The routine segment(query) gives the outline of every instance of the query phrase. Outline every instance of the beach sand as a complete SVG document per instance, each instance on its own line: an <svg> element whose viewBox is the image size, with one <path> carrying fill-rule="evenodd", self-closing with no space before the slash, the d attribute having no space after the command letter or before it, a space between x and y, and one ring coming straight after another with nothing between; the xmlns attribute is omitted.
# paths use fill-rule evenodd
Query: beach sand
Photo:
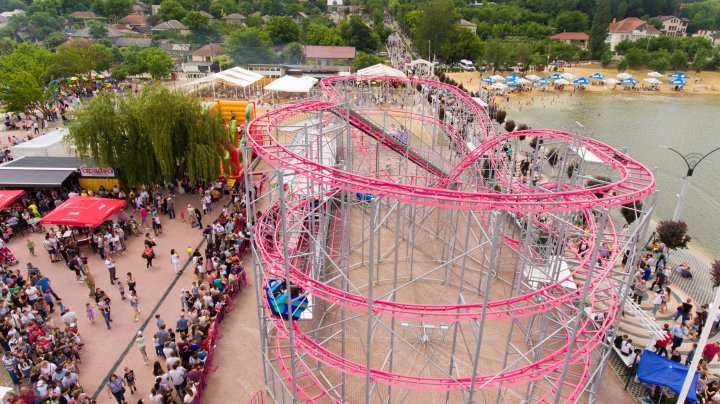
<svg viewBox="0 0 720 404"><path fill-rule="evenodd" d="M691 77L687 80L687 85L682 92L674 91L674 86L666 84L660 85L660 91L624 90L622 85L613 86L609 85L587 85L585 91L611 94L624 93L629 93L655 95L660 94L689 95L720 95L720 72L704 72L697 74L686 70L685 74ZM615 78L619 72L615 69L603 69L598 62L558 70L557 73L571 73L578 77L585 77L592 82L589 76L597 71L607 78ZM491 76L493 72L462 72L460 73L447 73L447 76L461 84L470 91L477 91L480 78ZM650 85L643 80L650 77L646 75L653 70L647 69L625 71L640 82L635 86L641 89L643 84ZM665 83L673 79L667 76L674 72L665 72L659 80ZM527 72L542 77L546 77L554 73L544 72ZM573 85L565 85L562 92L573 93ZM546 86L546 93L556 92L552 86ZM537 90L529 93L513 93L513 96L528 94L537 94ZM495 74L506 75L511 73L507 72L499 72ZM481 83L487 88L489 84Z"/></svg>

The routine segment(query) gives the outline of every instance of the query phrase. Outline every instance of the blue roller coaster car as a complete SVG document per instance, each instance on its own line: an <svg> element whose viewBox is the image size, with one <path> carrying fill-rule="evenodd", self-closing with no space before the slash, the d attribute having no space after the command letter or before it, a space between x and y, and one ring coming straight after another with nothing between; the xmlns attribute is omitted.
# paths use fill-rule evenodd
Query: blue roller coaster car
<svg viewBox="0 0 720 404"><path fill-rule="evenodd" d="M287 319L292 315L293 319L297 320L308 307L308 299L307 295L303 293L302 289L290 283L290 291L289 296L286 288L287 284L284 279L268 279L265 286L266 296L271 309L274 315ZM292 301L291 307L287 304Z"/></svg>

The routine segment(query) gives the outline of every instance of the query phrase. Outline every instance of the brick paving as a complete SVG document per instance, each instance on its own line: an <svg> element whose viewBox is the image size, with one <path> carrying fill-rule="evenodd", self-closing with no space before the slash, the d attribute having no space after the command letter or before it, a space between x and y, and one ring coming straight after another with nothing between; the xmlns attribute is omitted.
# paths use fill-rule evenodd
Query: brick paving
<svg viewBox="0 0 720 404"><path fill-rule="evenodd" d="M181 223L179 218L170 220L163 216L162 221L164 232L156 238L157 244L155 248L157 258L154 262L154 268L145 269L145 260L141 257L143 246L143 237L129 236L126 253L115 257L117 264L117 277L124 282L126 272L131 271L137 280L137 289L142 313L138 322L133 322L133 312L127 300L122 302L116 286L110 285L108 273L99 256L92 253L87 246L80 249L89 256L89 266L96 282L96 286L106 291L112 300L112 330L106 329L101 316L96 311L96 322L92 325L85 315L85 303L94 303L85 284L78 284L73 273L62 262L52 263L42 247L43 235L38 233L18 237L7 244L20 263L15 267L23 271L27 262L31 262L50 278L52 285L67 307L79 314L78 327L85 345L81 353L83 362L80 366L80 383L90 395L101 389L97 403L115 403L103 389L103 381L118 361L115 371L120 374L126 365L136 372L138 392L134 396L126 395L129 401L136 401L140 398L147 400L153 379L151 374L152 363L155 359L152 336L157 329L153 320L155 307L169 327L174 328L181 309L179 297L181 289L188 289L195 277L191 271L186 271L178 276L177 282L173 285L176 276L173 271L169 259L169 249L176 248L183 258L187 258L186 247L196 248L202 239L201 231L191 228L189 223ZM140 354L133 344L134 337L139 330L144 331L151 361L149 366L144 365ZM200 206L196 195L178 195L175 199L177 212L191 203L195 206ZM31 257L25 246L25 241L28 237L36 243L36 257ZM61 322L58 312L51 318L57 324ZM166 292L167 298L161 301Z"/></svg>

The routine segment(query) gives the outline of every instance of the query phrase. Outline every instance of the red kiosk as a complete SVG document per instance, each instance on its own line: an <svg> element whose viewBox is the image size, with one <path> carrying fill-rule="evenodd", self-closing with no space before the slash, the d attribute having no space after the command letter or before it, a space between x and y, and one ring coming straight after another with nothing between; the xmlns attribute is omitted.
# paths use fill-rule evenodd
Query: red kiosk
<svg viewBox="0 0 720 404"><path fill-rule="evenodd" d="M12 203L26 193L22 190L0 190L0 210L4 209L12 205Z"/></svg>
<svg viewBox="0 0 720 404"><path fill-rule="evenodd" d="M115 199L75 196L70 198L41 219L41 223L46 224L52 224L69 226L88 227L97 227L119 210L125 205L125 201Z"/></svg>

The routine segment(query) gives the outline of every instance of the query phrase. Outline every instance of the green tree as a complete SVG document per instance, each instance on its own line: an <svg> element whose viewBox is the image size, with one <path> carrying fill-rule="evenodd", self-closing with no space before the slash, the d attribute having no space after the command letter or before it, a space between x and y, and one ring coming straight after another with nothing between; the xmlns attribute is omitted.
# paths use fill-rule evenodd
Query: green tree
<svg viewBox="0 0 720 404"><path fill-rule="evenodd" d="M628 64L626 60L623 60L617 64L617 70L620 72L626 71L628 67Z"/></svg>
<svg viewBox="0 0 720 404"><path fill-rule="evenodd" d="M555 18L555 26L558 32L583 32L587 31L589 22L588 15L580 11L563 11Z"/></svg>
<svg viewBox="0 0 720 404"><path fill-rule="evenodd" d="M172 72L174 65L172 58L166 51L160 48L146 48L139 52L137 56L139 61L141 61L144 71L151 75L152 78L158 80L167 77Z"/></svg>
<svg viewBox="0 0 720 404"><path fill-rule="evenodd" d="M219 114L213 114L203 107L197 99L183 92L171 92L167 87L160 85L146 86L136 97L116 97L111 93L103 93L88 103L78 113L70 128L68 140L75 145L78 154L82 159L92 158L96 163L114 167L118 176L124 184L131 186L156 183L178 176L188 175L191 180L216 178L220 173L219 160L230 147L223 121Z"/></svg>
<svg viewBox="0 0 720 404"><path fill-rule="evenodd" d="M93 71L100 72L108 69L111 65L114 59L112 52L110 49L100 44L94 43L88 40L74 40L74 41L61 45L53 56L53 60L56 67L56 72L61 76L69 76L81 74L86 75L90 77Z"/></svg>
<svg viewBox="0 0 720 404"><path fill-rule="evenodd" d="M46 37L44 41L44 45L49 49L53 49L67 41L67 37L59 32L53 32Z"/></svg>
<svg viewBox="0 0 720 404"><path fill-rule="evenodd" d="M688 65L688 57L687 53L681 50L676 50L671 54L669 62L672 69L682 70L687 69Z"/></svg>
<svg viewBox="0 0 720 404"><path fill-rule="evenodd" d="M432 52L437 53L445 44L447 40L446 33L450 32L459 19L455 9L455 3L451 0L431 0L422 7L422 15L413 33L416 46L423 55L428 58L432 58Z"/></svg>
<svg viewBox="0 0 720 404"><path fill-rule="evenodd" d="M89 33L94 39L103 38L107 35L108 31L107 27L103 24L97 21L93 21L88 22Z"/></svg>
<svg viewBox="0 0 720 404"><path fill-rule="evenodd" d="M202 31L207 31L210 26L210 20L208 16L201 13L197 11L190 11L186 13L181 22L191 31L194 33Z"/></svg>
<svg viewBox="0 0 720 404"><path fill-rule="evenodd" d="M302 64L304 56L303 48L301 44L297 42L291 42L284 47L282 51L282 58L285 63L292 64Z"/></svg>
<svg viewBox="0 0 720 404"><path fill-rule="evenodd" d="M647 53L643 50L635 48L631 48L625 55L625 59L624 59L629 67L635 69L639 68L647 64Z"/></svg>
<svg viewBox="0 0 720 404"><path fill-rule="evenodd" d="M27 21L27 31L33 39L44 40L50 33L61 31L64 25L64 21L63 18L56 15L52 15L47 12L43 11L32 14Z"/></svg>
<svg viewBox="0 0 720 404"><path fill-rule="evenodd" d="M265 63L273 62L275 58L275 54L271 47L271 42L267 33L256 28L244 28L232 32L226 41L223 46L226 53L238 64Z"/></svg>
<svg viewBox="0 0 720 404"><path fill-rule="evenodd" d="M39 112L46 118L50 115L54 102L53 91L57 88L52 79L52 69L50 51L40 46L28 43L24 43L17 46L13 51L0 56L0 82L4 85L0 86L0 101L6 111L18 111L30 114Z"/></svg>
<svg viewBox="0 0 720 404"><path fill-rule="evenodd" d="M593 23L590 31L589 40L589 48L592 58L597 59L601 58L607 36L609 23L611 22L612 15L611 6L611 0L597 0L595 12L593 19Z"/></svg>
<svg viewBox="0 0 720 404"><path fill-rule="evenodd" d="M164 21L173 20L177 20L179 21L183 19L187 11L179 1L175 0L163 0L160 5L160 9L158 12L159 17Z"/></svg>
<svg viewBox="0 0 720 404"><path fill-rule="evenodd" d="M282 0L262 0L260 3L260 10L263 15L275 16L286 15L285 6L285 2Z"/></svg>
<svg viewBox="0 0 720 404"><path fill-rule="evenodd" d="M448 34L448 40L441 50L438 55L441 59L450 62L455 62L463 59L476 60L482 56L484 52L484 47L482 41L474 34L469 30L456 24Z"/></svg>
<svg viewBox="0 0 720 404"><path fill-rule="evenodd" d="M382 63L382 59L372 54L367 53L363 52L358 52L352 66L354 70L358 70L381 63Z"/></svg>
<svg viewBox="0 0 720 404"><path fill-rule="evenodd" d="M353 46L359 51L368 52L374 52L380 47L380 40L376 33L371 30L362 20L358 15L352 15L349 19L343 22L339 27L340 33L344 40L348 45Z"/></svg>
<svg viewBox="0 0 720 404"><path fill-rule="evenodd" d="M269 18L264 27L265 31L267 31L273 43L286 43L298 41L300 37L300 29L293 19L288 16L274 16Z"/></svg>
<svg viewBox="0 0 720 404"><path fill-rule="evenodd" d="M662 73L666 71L670 68L670 54L666 49L662 49L655 52L650 53L649 59L648 66L652 69L658 72Z"/></svg>
<svg viewBox="0 0 720 404"><path fill-rule="evenodd" d="M259 28L263 26L264 22L263 18L261 16L257 15L249 15L248 17L247 15L245 22L244 22L247 27L254 28Z"/></svg>
<svg viewBox="0 0 720 404"><path fill-rule="evenodd" d="M308 28L306 35L306 43L309 45L321 45L328 46L345 45L344 41L339 31L335 28L328 28L327 26L313 22Z"/></svg>
<svg viewBox="0 0 720 404"><path fill-rule="evenodd" d="M103 15L116 20L125 16L132 12L132 7L137 3L133 0L102 0L102 5L101 7Z"/></svg>
<svg viewBox="0 0 720 404"><path fill-rule="evenodd" d="M693 57L693 62L692 67L694 72L698 73L702 72L707 62L707 58L708 54L707 50L703 49L699 49L696 53L694 59Z"/></svg>
<svg viewBox="0 0 720 404"><path fill-rule="evenodd" d="M208 11L212 16L218 19L222 19L223 17L238 11L237 4L232 0L215 0L210 3Z"/></svg>
<svg viewBox="0 0 720 404"><path fill-rule="evenodd" d="M508 63L509 63L509 50L505 43L501 41L495 40L491 40L493 41L488 41L485 47L485 59L487 63L492 65L495 70Z"/></svg>

